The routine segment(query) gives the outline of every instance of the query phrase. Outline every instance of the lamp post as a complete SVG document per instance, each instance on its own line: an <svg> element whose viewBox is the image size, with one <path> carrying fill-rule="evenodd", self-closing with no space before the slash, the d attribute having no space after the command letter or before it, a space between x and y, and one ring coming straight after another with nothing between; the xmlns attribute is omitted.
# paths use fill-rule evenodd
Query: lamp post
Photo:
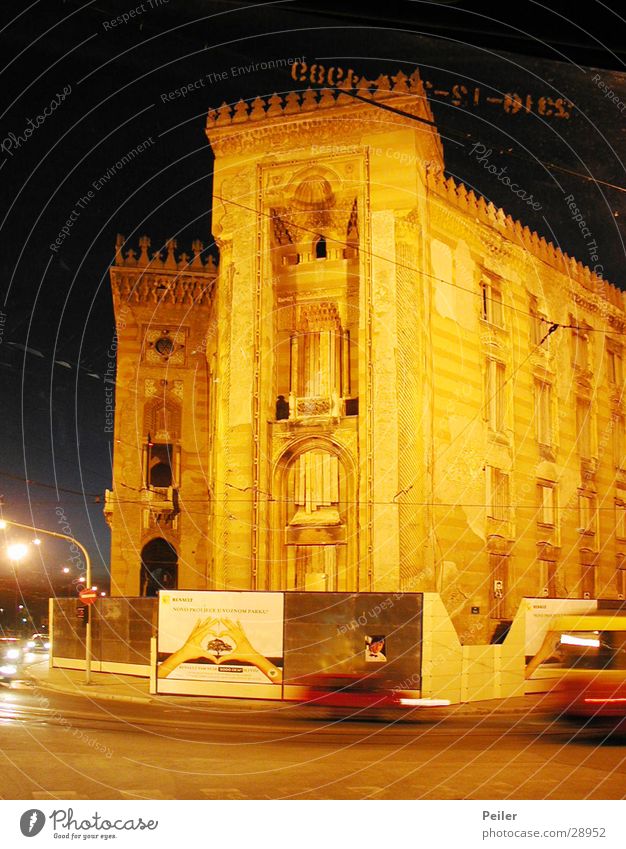
<svg viewBox="0 0 626 849"><path fill-rule="evenodd" d="M0 529L5 529L7 526L20 528L61 539L71 542L79 548L85 560L86 568L85 574L86 578L86 586L91 587L92 576L91 563L88 551L79 541L72 536L58 532L45 529L39 528L10 520L2 519L0 522ZM88 614L87 619L85 641L85 683L91 684L91 651L92 643L91 618ZM40 544L37 539L36 544Z"/></svg>
<svg viewBox="0 0 626 849"><path fill-rule="evenodd" d="M19 617L19 611L22 606L18 604L19 592L19 583L17 573L17 564L27 555L28 547L22 543L15 543L8 546L6 552L12 568L14 583L12 614L11 620L13 629L17 632L19 625L18 621Z"/></svg>

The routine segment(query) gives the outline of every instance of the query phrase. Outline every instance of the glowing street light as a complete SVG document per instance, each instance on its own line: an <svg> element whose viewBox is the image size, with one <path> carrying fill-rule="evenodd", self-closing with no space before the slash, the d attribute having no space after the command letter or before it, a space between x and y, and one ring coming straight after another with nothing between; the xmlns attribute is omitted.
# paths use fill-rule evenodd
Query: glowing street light
<svg viewBox="0 0 626 849"><path fill-rule="evenodd" d="M15 562L19 562L21 560L26 556L28 552L28 548L25 544L21 543L14 543L7 546L6 552L9 559Z"/></svg>
<svg viewBox="0 0 626 849"><path fill-rule="evenodd" d="M89 554L85 546L74 537L70 535L44 529L5 519L0 519L0 531L10 527L22 528L33 532L69 541L80 550L85 560L85 582L87 586L91 586L91 562ZM87 684L91 683L91 663L92 627L91 618L87 617L85 644L85 680ZM16 543L8 546L8 552L12 550L19 555L15 557L8 556L15 561L20 559L27 553L27 548L24 544Z"/></svg>

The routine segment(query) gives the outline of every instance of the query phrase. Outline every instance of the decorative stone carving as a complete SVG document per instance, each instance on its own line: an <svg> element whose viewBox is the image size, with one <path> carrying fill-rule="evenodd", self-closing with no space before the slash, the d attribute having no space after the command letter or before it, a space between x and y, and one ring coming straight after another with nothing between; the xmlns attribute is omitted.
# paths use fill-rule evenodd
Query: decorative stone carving
<svg viewBox="0 0 626 849"><path fill-rule="evenodd" d="M296 404L296 411L298 416L317 416L330 414L331 410L330 398L298 398Z"/></svg>

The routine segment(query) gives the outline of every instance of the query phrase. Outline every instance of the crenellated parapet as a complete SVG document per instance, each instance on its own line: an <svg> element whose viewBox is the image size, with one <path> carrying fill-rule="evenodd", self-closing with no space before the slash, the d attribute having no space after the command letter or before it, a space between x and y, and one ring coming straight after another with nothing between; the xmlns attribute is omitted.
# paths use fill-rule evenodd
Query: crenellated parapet
<svg viewBox="0 0 626 849"><path fill-rule="evenodd" d="M281 127L283 132L290 123L300 124L304 121L312 126L319 122L328 123L328 118L349 120L353 131L358 123L395 124L414 124L414 117L431 124L435 159L443 161L443 150L422 80L417 70L408 76L401 71L392 76L382 74L374 81L364 77L344 80L336 88L308 89L301 91L292 91L283 96L274 93L269 97L258 97L250 101L240 100L232 105L225 102L218 108L209 110L206 125L206 133L212 144L236 147L235 138L252 133L266 140L266 133Z"/></svg>
<svg viewBox="0 0 626 849"><path fill-rule="evenodd" d="M217 269L213 257L209 255L205 262L203 257L204 247L203 243L199 240L192 242L192 255L182 252L177 253L177 241L173 239L168 239L165 244L151 254L149 250L151 243L150 237L144 235L139 238L139 253L128 247L124 235L118 234L116 241L116 249L114 266L123 267L149 268L154 270L177 271L199 271L203 273L216 273Z"/></svg>
<svg viewBox="0 0 626 849"><path fill-rule="evenodd" d="M512 242L522 247L532 255L564 275L590 292L603 298L615 308L625 312L624 293L618 288L593 272L590 268L561 250L534 231L486 200L450 177L446 178L439 167L428 167L427 172L427 185L430 191L487 226L500 232Z"/></svg>
<svg viewBox="0 0 626 849"><path fill-rule="evenodd" d="M284 98L275 93L268 98L258 97L249 103L241 99L232 106L225 102L219 108L210 110L207 117L207 130L249 122L254 122L307 113L339 107L359 105L359 98L380 102L395 98L399 95L411 95L407 99L409 107L404 109L412 114L419 114L430 121L434 121L423 84L417 70L409 77L400 71L395 76L381 75L375 80L369 80L361 76L354 87L349 79L332 89L326 88L315 90L308 88L301 92L291 91ZM354 92L358 98L353 97L349 92Z"/></svg>
<svg viewBox="0 0 626 849"><path fill-rule="evenodd" d="M133 303L191 305L205 305L209 303L211 290L217 274L217 266L211 254L206 261L203 257L204 247L202 241L196 240L192 243L192 253L177 252L177 240L169 239L162 248L150 252L151 241L146 235L139 238L139 252L127 246L124 236L117 235L115 258L111 268L111 277L114 290L125 303Z"/></svg>

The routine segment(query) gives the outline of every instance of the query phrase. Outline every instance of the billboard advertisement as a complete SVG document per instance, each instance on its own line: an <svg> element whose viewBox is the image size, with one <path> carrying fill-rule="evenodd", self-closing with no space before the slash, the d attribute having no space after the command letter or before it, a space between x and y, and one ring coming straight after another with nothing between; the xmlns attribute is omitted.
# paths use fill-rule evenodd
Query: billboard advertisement
<svg viewBox="0 0 626 849"><path fill-rule="evenodd" d="M157 693L282 699L283 661L283 593L234 591L181 591L160 591L159 600Z"/></svg>
<svg viewBox="0 0 626 849"><path fill-rule="evenodd" d="M374 689L395 689L419 691L421 686L422 595L417 593L363 593L285 592L285 698L298 698L299 688L330 681L346 682L359 680Z"/></svg>
<svg viewBox="0 0 626 849"><path fill-rule="evenodd" d="M299 699L303 688L319 681L343 686L346 681L376 690L397 689L419 691L421 687L422 595L417 593L361 593L230 591L178 591L159 592L159 605L156 676L158 693L272 699Z"/></svg>

